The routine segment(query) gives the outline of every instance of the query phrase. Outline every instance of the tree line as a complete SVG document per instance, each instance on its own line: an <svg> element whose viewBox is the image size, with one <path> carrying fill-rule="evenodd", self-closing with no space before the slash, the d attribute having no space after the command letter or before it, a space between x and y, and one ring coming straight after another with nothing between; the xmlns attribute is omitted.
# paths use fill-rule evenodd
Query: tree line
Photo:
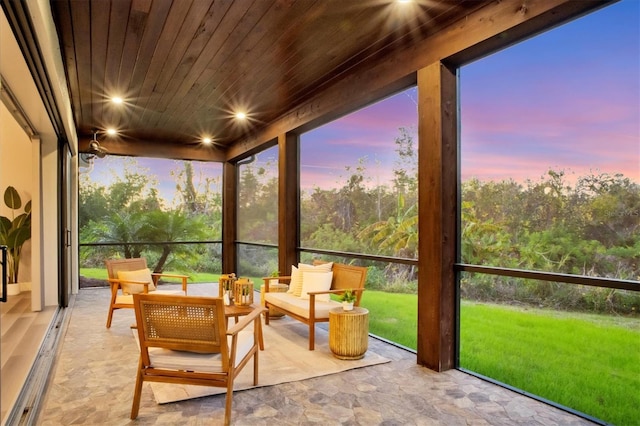
<svg viewBox="0 0 640 426"><path fill-rule="evenodd" d="M88 174L80 174L79 193L79 214L80 244L94 243L103 245L80 249L80 264L86 267L103 267L105 259L112 257L123 257L127 258L144 256L155 273L169 269L183 272L192 271L204 271L213 272L211 259L220 259L220 244L175 244L186 241L213 241L221 239L221 205L220 176L206 176L201 173L196 176L192 162L187 161L177 162L176 167L171 173L175 186L177 205L171 207L159 195L158 184L150 170L139 166L134 158L129 158L124 163L124 170L120 175L114 172L112 182L108 185L92 181Z"/></svg>
<svg viewBox="0 0 640 426"><path fill-rule="evenodd" d="M475 178L461 182L461 259L463 263L640 281L640 185L622 174L594 173L569 179L565 171L549 169L538 181L485 181ZM219 239L221 234L221 209L220 176L195 179L190 162L183 162L174 175L178 205L168 209L158 195L156 187L146 171L135 170L133 162L126 172L108 187L84 179L80 186L80 218L81 242L121 242L124 257L151 251L156 270L173 266L196 270L207 263L199 259L220 254L186 245L143 246L127 244L136 241L158 242ZM310 191L301 191L300 237L302 247L416 259L418 246L417 159L414 129L400 127L396 140L392 181L379 183L369 171L367 158L361 158L356 165L346 166L342 181L332 188L315 187ZM466 273L461 280L461 294L464 298L534 304L566 308L633 313L640 308L639 292L633 292ZM238 236L241 241L277 244L277 164L273 161L241 165L239 175ZM367 287L389 291L415 292L417 288L417 271L415 267L391 261L370 263ZM250 259L242 264L259 276L271 271L264 265L274 260L265 258Z"/></svg>

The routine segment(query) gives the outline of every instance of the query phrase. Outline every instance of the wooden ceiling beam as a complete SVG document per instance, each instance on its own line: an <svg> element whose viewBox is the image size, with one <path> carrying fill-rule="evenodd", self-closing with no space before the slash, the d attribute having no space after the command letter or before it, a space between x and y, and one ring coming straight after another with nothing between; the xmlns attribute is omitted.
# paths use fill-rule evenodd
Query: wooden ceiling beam
<svg viewBox="0 0 640 426"><path fill-rule="evenodd" d="M379 60L376 64L364 63L350 71L344 78L261 129L241 140L231 144L227 160L242 157L246 151L256 151L262 145L287 132L303 132L369 104L415 83L417 70L439 61L446 61L451 64L453 60L466 62L512 44L612 2L611 0L541 0L523 5L522 0L506 0L481 5L478 9L420 42L401 48Z"/></svg>
<svg viewBox="0 0 640 426"><path fill-rule="evenodd" d="M172 141L156 141L140 139L133 139L129 138L125 140L108 138L98 138L100 145L108 151L109 155L116 155L174 159L202 161L223 162L226 157L225 151L220 149L214 145L207 145L199 143L189 144L170 142ZM89 144L93 138L89 137L83 137L79 139L79 152L84 153L89 152Z"/></svg>

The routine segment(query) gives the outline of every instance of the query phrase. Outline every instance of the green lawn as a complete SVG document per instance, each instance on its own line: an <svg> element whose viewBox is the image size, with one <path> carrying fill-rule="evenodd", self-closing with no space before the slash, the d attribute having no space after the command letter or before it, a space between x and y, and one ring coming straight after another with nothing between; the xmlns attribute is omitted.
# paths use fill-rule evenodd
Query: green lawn
<svg viewBox="0 0 640 426"><path fill-rule="evenodd" d="M640 416L640 320L606 315L594 315L484 304L462 301L461 306L461 330L460 363L462 367L616 425L636 425ZM387 293L366 290L361 304L370 310L370 332L413 349L416 348L417 297L413 295Z"/></svg>
<svg viewBox="0 0 640 426"><path fill-rule="evenodd" d="M583 314L485 304L463 301L461 305L461 324L460 367L470 370L616 425L635 425L640 416L640 319ZM416 348L417 322L417 295L388 293L368 290L363 293L362 305L370 310L370 332L374 334L412 349ZM106 279L106 269L81 269L82 276ZM217 282L218 274L194 274L192 282ZM261 277L253 277L257 290L262 283Z"/></svg>
<svg viewBox="0 0 640 426"><path fill-rule="evenodd" d="M463 367L617 425L636 425L640 418L640 320L602 315L571 314L545 310L517 308L466 302L461 306L461 338L460 363Z"/></svg>

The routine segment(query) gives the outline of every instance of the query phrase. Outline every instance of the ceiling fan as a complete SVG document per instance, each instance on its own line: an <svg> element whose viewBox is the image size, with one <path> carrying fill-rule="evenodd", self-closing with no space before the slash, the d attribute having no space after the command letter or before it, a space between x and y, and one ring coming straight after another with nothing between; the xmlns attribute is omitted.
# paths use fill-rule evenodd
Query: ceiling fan
<svg viewBox="0 0 640 426"><path fill-rule="evenodd" d="M103 158L108 154L108 150L100 145L98 141L97 140L97 132L94 128L93 133L93 139L89 144L89 146L88 153L96 156L99 158Z"/></svg>

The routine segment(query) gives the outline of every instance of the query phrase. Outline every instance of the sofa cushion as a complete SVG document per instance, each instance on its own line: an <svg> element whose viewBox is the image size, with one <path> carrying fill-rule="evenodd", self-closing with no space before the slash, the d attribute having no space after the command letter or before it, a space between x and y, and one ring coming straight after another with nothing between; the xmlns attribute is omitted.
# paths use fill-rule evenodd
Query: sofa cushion
<svg viewBox="0 0 640 426"><path fill-rule="evenodd" d="M309 309L310 311L310 300L297 297L287 293L272 293L270 292L265 294L265 300L269 303L276 307L280 307L285 310L307 319L310 319ZM329 310L341 306L341 303L336 301L331 300L327 302L317 301L316 299L315 308L315 319L329 319Z"/></svg>

